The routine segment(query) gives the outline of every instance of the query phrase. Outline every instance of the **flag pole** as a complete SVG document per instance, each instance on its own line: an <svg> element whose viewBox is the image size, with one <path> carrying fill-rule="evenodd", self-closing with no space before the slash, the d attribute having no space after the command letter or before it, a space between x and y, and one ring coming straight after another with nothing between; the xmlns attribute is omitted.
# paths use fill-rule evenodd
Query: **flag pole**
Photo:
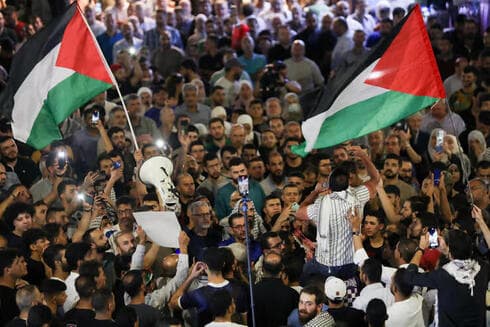
<svg viewBox="0 0 490 327"><path fill-rule="evenodd" d="M120 99L123 110L125 114L130 131L134 144L136 150L140 150L139 149L136 137L127 108L120 90L116 79L111 70L96 39L96 38L87 22L83 12L77 2L76 6L89 32L93 39L96 48L99 54L99 56L103 63L110 77Z"/></svg>

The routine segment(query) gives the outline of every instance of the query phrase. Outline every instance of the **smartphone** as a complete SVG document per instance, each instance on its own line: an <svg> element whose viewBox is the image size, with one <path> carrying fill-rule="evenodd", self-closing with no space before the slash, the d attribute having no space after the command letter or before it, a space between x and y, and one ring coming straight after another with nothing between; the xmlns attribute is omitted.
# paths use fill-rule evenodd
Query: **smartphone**
<svg viewBox="0 0 490 327"><path fill-rule="evenodd" d="M439 153L443 151L443 146L445 134L446 134L444 130L438 130L436 133L436 141L435 148L436 152L440 152Z"/></svg>
<svg viewBox="0 0 490 327"><path fill-rule="evenodd" d="M295 212L299 209L299 204L295 202L294 202L291 207L291 210Z"/></svg>
<svg viewBox="0 0 490 327"><path fill-rule="evenodd" d="M434 178L434 186L439 186L441 177L441 170L439 168L435 168L433 172Z"/></svg>
<svg viewBox="0 0 490 327"><path fill-rule="evenodd" d="M83 201L85 201L85 197L83 193L78 193L77 196L78 200Z"/></svg>
<svg viewBox="0 0 490 327"><path fill-rule="evenodd" d="M63 151L59 151L57 155L58 159L58 164L59 168L61 168L65 167L67 162L66 159L66 153Z"/></svg>
<svg viewBox="0 0 490 327"><path fill-rule="evenodd" d="M121 168L121 164L117 161L116 160L113 164L113 168L116 169L117 169Z"/></svg>
<svg viewBox="0 0 490 327"><path fill-rule="evenodd" d="M439 246L438 237L438 233L436 229L434 228L430 228L429 231L429 247L432 248L436 248Z"/></svg>
<svg viewBox="0 0 490 327"><path fill-rule="evenodd" d="M248 177L246 176L239 176L238 179L238 190L241 196L243 197L247 197L249 193L249 184Z"/></svg>
<svg viewBox="0 0 490 327"><path fill-rule="evenodd" d="M97 124L100 118L100 114L99 111L94 111L92 114L92 119L91 121L93 125Z"/></svg>

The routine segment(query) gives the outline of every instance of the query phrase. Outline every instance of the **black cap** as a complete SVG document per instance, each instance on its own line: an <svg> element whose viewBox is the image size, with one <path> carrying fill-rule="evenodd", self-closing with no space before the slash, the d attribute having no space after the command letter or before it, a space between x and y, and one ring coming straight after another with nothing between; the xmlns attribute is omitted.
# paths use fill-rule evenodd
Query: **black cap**
<svg viewBox="0 0 490 327"><path fill-rule="evenodd" d="M59 293L66 290L66 284L63 282L59 280L55 279L46 279L41 282L40 289L40 291L44 293L51 294Z"/></svg>

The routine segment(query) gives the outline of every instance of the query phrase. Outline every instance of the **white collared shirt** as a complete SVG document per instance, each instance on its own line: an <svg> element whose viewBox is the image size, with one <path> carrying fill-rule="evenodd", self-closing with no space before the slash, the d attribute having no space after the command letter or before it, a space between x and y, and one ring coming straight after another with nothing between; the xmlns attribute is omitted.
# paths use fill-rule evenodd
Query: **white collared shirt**
<svg viewBox="0 0 490 327"><path fill-rule="evenodd" d="M371 300L376 298L382 300L385 304L387 308L391 306L394 302L394 298L389 289L385 288L382 284L378 282L379 283L374 283L366 286L362 289L359 296L354 300L353 305L354 308L361 310L365 312L368 304Z"/></svg>
<svg viewBox="0 0 490 327"><path fill-rule="evenodd" d="M408 327L421 327L425 326L422 313L422 306L423 298L418 294L412 294L412 296L406 300L395 303L387 309L388 319L385 324L386 327L397 327L401 326Z"/></svg>
<svg viewBox="0 0 490 327"><path fill-rule="evenodd" d="M66 287L66 295L67 297L65 302L63 306L63 309L65 313L72 309L75 305L79 299L79 296L76 290L75 286L75 282L79 275L78 273L72 271L69 275L65 281Z"/></svg>

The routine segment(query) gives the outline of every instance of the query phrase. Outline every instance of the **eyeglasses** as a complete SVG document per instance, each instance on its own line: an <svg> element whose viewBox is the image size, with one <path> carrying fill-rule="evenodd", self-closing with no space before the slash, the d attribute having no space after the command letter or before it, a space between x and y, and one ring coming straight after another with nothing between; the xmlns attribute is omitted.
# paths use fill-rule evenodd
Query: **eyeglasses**
<svg viewBox="0 0 490 327"><path fill-rule="evenodd" d="M272 246L270 246L270 249L280 249L284 244L285 246L285 242L283 241L280 242Z"/></svg>

